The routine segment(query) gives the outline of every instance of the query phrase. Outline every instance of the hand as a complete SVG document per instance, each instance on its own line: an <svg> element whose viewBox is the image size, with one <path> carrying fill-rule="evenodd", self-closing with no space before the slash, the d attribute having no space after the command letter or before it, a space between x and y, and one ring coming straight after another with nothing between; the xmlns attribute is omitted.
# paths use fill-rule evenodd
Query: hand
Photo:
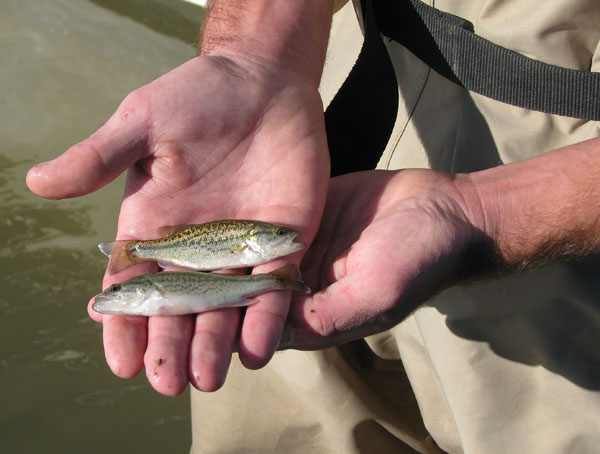
<svg viewBox="0 0 600 454"><path fill-rule="evenodd" d="M30 189L38 195L54 199L79 196L95 191L128 169L125 193L119 217L117 239L144 239L156 237L159 226L197 223L226 218L254 219L286 225L302 232L299 240L309 244L316 233L325 201L329 165L321 102L316 87L296 73L238 56L216 56L195 58L164 76L130 94L113 115L98 131L54 160L31 169L26 180ZM247 309L241 328L240 309L219 310L192 317L132 317L100 315L89 309L91 317L102 322L106 360L113 372L122 377L133 377L145 366L148 379L156 391L173 396L185 390L188 379L199 389L209 391L219 388L224 383L235 339L239 335L239 356L247 368L259 368L268 362L278 343L289 307L290 292L272 292L258 297L258 303ZM103 287L157 269L155 265L146 263L132 267L114 276L105 275ZM254 272L267 272L286 263L299 263L302 252L255 268Z"/></svg>
<svg viewBox="0 0 600 454"><path fill-rule="evenodd" d="M457 184L458 177L430 170L404 170L400 171L371 171L345 175L331 180L328 197L320 229L302 264L303 278L315 293L310 296L294 296L286 333L291 336L279 347L311 350L334 346L380 332L393 327L435 293L458 278L464 268L462 262L463 255L479 236L470 222L471 210L465 203L464 185Z"/></svg>

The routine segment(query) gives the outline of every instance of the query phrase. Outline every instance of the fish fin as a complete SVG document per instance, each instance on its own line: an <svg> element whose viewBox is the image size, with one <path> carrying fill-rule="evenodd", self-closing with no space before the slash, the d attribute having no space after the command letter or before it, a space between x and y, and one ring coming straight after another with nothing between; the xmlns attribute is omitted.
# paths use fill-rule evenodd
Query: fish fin
<svg viewBox="0 0 600 454"><path fill-rule="evenodd" d="M180 265L175 265L167 261L163 260L158 260L157 263L159 267L163 269L167 269L167 267L169 271L198 271L195 269L197 268Z"/></svg>
<svg viewBox="0 0 600 454"><path fill-rule="evenodd" d="M106 242L100 243L98 247L102 253L109 257L109 274L115 274L124 269L140 261L137 257L132 256L129 251L130 247L134 240L120 240L122 241Z"/></svg>
<svg viewBox="0 0 600 454"><path fill-rule="evenodd" d="M219 306L219 308L232 307L241 307L250 305L257 301L256 299L252 298L246 298L244 299L224 304Z"/></svg>
<svg viewBox="0 0 600 454"><path fill-rule="evenodd" d="M186 225L166 226L162 226L157 229L158 234L160 238L167 237L171 236L176 233L184 230L194 225L195 224L190 224Z"/></svg>
<svg viewBox="0 0 600 454"><path fill-rule="evenodd" d="M156 285L153 285L150 291L152 293L156 293L162 297L165 298L167 295L163 287L159 285L155 284Z"/></svg>
<svg viewBox="0 0 600 454"><path fill-rule="evenodd" d="M302 280L300 272L297 266L289 264L270 273L280 285L282 290L283 289L296 291L309 294L311 290Z"/></svg>
<svg viewBox="0 0 600 454"><path fill-rule="evenodd" d="M116 242L102 242L98 244L98 248L105 256L110 257L111 252L115 243Z"/></svg>
<svg viewBox="0 0 600 454"><path fill-rule="evenodd" d="M158 260L157 263L160 268L164 269L170 266L171 266L171 264L167 262L162 260Z"/></svg>

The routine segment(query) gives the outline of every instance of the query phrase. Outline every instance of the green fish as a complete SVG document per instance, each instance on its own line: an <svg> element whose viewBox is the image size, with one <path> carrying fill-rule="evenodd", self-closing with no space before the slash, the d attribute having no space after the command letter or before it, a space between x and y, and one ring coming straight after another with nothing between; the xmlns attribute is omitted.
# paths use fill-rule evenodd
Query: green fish
<svg viewBox="0 0 600 454"><path fill-rule="evenodd" d="M244 306L254 302L252 297L271 290L291 290L310 294L310 289L302 282L299 271L295 265L288 265L270 273L262 274L237 276L197 272L161 272L143 275L110 286L103 292L95 296L93 307L94 311L105 314L154 316L159 315L179 315L203 312L220 308Z"/></svg>
<svg viewBox="0 0 600 454"><path fill-rule="evenodd" d="M290 228L258 221L240 220L221 220L203 224L168 227L163 227L158 231L161 238L148 240L129 240L100 243L98 246L101 252L110 257L109 273L114 274L136 263L143 261L157 261L160 266L172 265L199 271L246 267L262 264L303 249L305 244L293 241L300 233Z"/></svg>

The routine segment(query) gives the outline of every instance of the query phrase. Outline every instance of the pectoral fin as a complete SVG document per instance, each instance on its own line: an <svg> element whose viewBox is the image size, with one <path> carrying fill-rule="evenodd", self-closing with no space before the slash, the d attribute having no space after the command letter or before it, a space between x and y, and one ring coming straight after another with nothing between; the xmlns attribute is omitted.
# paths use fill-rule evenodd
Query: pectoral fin
<svg viewBox="0 0 600 454"><path fill-rule="evenodd" d="M220 306L219 307L219 308L232 307L240 307L247 306L256 302L257 300L253 298L247 298L241 300L224 304Z"/></svg>
<svg viewBox="0 0 600 454"><path fill-rule="evenodd" d="M144 294L144 296L143 294L145 300L150 299L157 298L164 298L167 296L166 293L161 285L157 283L153 283L152 285L145 289Z"/></svg>
<svg viewBox="0 0 600 454"><path fill-rule="evenodd" d="M167 269L170 271L186 271L195 270L195 268L178 265L175 265L163 260L158 260L157 263L159 267L163 269Z"/></svg>

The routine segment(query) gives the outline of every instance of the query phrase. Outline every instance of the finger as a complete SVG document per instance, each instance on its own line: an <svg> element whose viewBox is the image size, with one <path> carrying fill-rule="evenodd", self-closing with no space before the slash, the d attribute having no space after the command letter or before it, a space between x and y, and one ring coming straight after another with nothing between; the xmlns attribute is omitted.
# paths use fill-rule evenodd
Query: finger
<svg viewBox="0 0 600 454"><path fill-rule="evenodd" d="M272 357L278 345L285 323L289 308L291 296L291 291L273 291L256 296L257 302L248 307L245 314L241 331L239 345L240 360L247 369L258 369L265 366ZM281 261L275 261L254 268L253 274L268 273L288 263Z"/></svg>
<svg viewBox="0 0 600 454"><path fill-rule="evenodd" d="M148 332L147 325L147 317L114 315L103 314L101 318L103 325L103 339L106 361L113 373L122 378L129 378L135 376L140 371L144 364L143 360L147 345ZM121 282L138 275L155 271L157 265L149 263L144 263L126 269L115 275L104 274L103 289L114 283Z"/></svg>
<svg viewBox="0 0 600 454"><path fill-rule="evenodd" d="M284 338L279 349L293 348L303 350L323 349L368 336L392 327L406 315L397 312L400 290L389 286L384 280L370 279L361 279L360 272L349 274L317 293L308 297L304 295L295 297L291 306Z"/></svg>
<svg viewBox="0 0 600 454"><path fill-rule="evenodd" d="M97 312L93 310L92 306L93 306L96 297L92 297L89 301L87 307L88 314L91 319L96 322L101 323L103 319L103 314Z"/></svg>
<svg viewBox="0 0 600 454"><path fill-rule="evenodd" d="M240 308L226 308L198 314L196 318L194 333L190 347L189 376L190 382L199 390L209 392L217 390L223 385L228 371L235 342L237 335L240 317ZM217 273L231 275L242 275L246 273L246 269L227 269L215 271Z"/></svg>
<svg viewBox="0 0 600 454"><path fill-rule="evenodd" d="M29 170L26 179L27 184L31 191L40 196L51 199L60 199L85 195L98 189L114 179L135 162L143 157L146 149L148 125L148 119L146 103L140 95L131 94L121 105L110 119L99 129L87 139L75 145L54 160L36 166Z"/></svg>
<svg viewBox="0 0 600 454"><path fill-rule="evenodd" d="M190 360L189 373L190 381L197 389L208 392L215 391L221 387L225 381L230 363L234 344L239 326L240 312L239 308L229 308L197 314L192 342L190 346Z"/></svg>
<svg viewBox="0 0 600 454"><path fill-rule="evenodd" d="M123 316L103 315L103 341L106 361L112 372L116 375L122 378L130 378L138 374L143 365L143 358L147 342L147 318L135 316Z"/></svg>
<svg viewBox="0 0 600 454"><path fill-rule="evenodd" d="M154 317L150 317L148 323L148 344L144 358L147 379L156 391L169 396L179 395L185 390L188 380L188 355L193 326L193 316Z"/></svg>

